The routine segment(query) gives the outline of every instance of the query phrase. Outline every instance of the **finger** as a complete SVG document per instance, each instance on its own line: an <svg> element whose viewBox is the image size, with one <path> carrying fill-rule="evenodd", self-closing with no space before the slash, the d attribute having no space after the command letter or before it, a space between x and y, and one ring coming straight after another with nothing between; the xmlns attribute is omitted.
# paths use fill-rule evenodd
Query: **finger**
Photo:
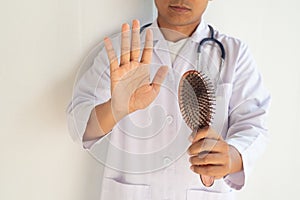
<svg viewBox="0 0 300 200"><path fill-rule="evenodd" d="M204 127L206 128L201 129L197 132L196 133L193 138L192 143L194 143L206 137L208 134L209 127Z"/></svg>
<svg viewBox="0 0 300 200"><path fill-rule="evenodd" d="M121 56L120 65L123 65L129 63L130 59L130 28L129 24L123 24L122 26L121 43Z"/></svg>
<svg viewBox="0 0 300 200"><path fill-rule="evenodd" d="M151 62L153 50L153 34L152 30L148 29L146 33L146 39L143 52L141 60L141 63L148 64L152 63Z"/></svg>
<svg viewBox="0 0 300 200"><path fill-rule="evenodd" d="M111 40L107 37L104 40L104 42L107 54L109 59L110 65L110 70L113 71L117 69L119 67L117 58L114 50L113 47Z"/></svg>
<svg viewBox="0 0 300 200"><path fill-rule="evenodd" d="M218 153L209 153L204 155L198 156L196 156L190 157L189 162L193 165L221 165L225 164L224 161L223 155Z"/></svg>
<svg viewBox="0 0 300 200"><path fill-rule="evenodd" d="M164 66L160 67L155 75L151 85L152 85L153 89L156 93L157 95L160 90L162 83L164 80L168 72L168 68L167 66Z"/></svg>
<svg viewBox="0 0 300 200"><path fill-rule="evenodd" d="M216 177L214 178L218 179L224 176L224 172L223 167L222 165L208 165L200 166L202 165L195 166L197 165L192 165L190 168L192 171L198 174L202 175Z"/></svg>
<svg viewBox="0 0 300 200"><path fill-rule="evenodd" d="M199 130L195 135L193 139L193 140L192 144L193 143L205 138L218 139L216 140L221 139L221 136L213 129L209 127L205 127L205 128Z"/></svg>
<svg viewBox="0 0 300 200"><path fill-rule="evenodd" d="M202 153L215 152L222 152L222 150L224 147L223 142L220 141L215 139L210 139L206 138L194 143L189 147L188 152L191 155L197 155Z"/></svg>
<svg viewBox="0 0 300 200"><path fill-rule="evenodd" d="M130 58L131 61L136 61L138 62L140 54L140 24L138 20L133 20L132 31L131 47Z"/></svg>

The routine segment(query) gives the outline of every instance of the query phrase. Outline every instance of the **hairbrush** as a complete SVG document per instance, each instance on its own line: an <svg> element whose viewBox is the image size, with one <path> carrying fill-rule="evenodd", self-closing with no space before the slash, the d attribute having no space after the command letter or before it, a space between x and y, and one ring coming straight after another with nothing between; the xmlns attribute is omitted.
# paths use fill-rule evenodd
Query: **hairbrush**
<svg viewBox="0 0 300 200"><path fill-rule="evenodd" d="M178 96L178 100L181 113L183 118L186 123L193 131L195 133L204 128L210 126L212 121L215 108L215 93L214 88L210 80L207 76L200 72L195 70L190 70L182 75L179 85ZM206 187L210 187L214 182L214 177L199 175L202 182Z"/></svg>

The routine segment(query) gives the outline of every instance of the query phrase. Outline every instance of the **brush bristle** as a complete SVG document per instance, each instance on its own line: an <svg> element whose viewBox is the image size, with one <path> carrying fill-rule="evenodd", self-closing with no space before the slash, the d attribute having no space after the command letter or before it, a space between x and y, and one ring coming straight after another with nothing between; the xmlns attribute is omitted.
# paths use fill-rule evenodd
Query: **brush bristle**
<svg viewBox="0 0 300 200"><path fill-rule="evenodd" d="M194 70L192 70L187 72L182 76L179 87L179 96L178 94L180 108L183 118L189 127L194 131L201 129L210 125L212 121L213 117L215 102L215 93L214 88L210 81L208 77L201 73Z"/></svg>

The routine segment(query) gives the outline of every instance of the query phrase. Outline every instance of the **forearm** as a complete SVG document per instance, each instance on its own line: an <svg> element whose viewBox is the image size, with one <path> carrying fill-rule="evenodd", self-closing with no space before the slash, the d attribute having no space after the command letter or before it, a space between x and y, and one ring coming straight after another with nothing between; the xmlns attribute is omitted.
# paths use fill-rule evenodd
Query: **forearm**
<svg viewBox="0 0 300 200"><path fill-rule="evenodd" d="M85 132L83 136L83 141L88 141L100 138L101 137L108 133L112 130L116 123L116 121L113 115L111 104L111 100L108 101L102 104L96 106L92 111L89 119L87 125Z"/></svg>
<svg viewBox="0 0 300 200"><path fill-rule="evenodd" d="M229 151L231 163L231 165L229 174L232 174L243 170L243 163L242 158L240 154L236 148L230 145L229 146Z"/></svg>

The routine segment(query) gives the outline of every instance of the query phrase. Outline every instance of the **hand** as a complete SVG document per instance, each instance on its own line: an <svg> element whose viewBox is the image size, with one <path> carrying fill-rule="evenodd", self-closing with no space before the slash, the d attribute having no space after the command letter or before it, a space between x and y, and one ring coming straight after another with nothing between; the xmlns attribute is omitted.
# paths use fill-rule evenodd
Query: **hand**
<svg viewBox="0 0 300 200"><path fill-rule="evenodd" d="M139 109L144 109L154 101L158 94L162 83L167 73L167 67L160 67L153 79L152 84L150 81L150 67L153 49L153 35L151 30L147 30L146 35L146 40L141 59L139 60L141 50L140 47L140 27L138 19L133 21L131 40L130 39L130 28L128 24L123 24L122 28L121 43L121 53L120 64L118 61L110 39L106 37L104 41L110 64L111 92L111 100L113 113L117 121L124 116Z"/></svg>
<svg viewBox="0 0 300 200"><path fill-rule="evenodd" d="M220 135L216 133L213 129L209 128L205 128L197 132L193 139L192 144L189 148L188 151L191 156L190 159L191 166L191 170L198 174L206 176L215 177L213 178L219 179L229 174L232 170L232 164L231 147L224 141Z"/></svg>

